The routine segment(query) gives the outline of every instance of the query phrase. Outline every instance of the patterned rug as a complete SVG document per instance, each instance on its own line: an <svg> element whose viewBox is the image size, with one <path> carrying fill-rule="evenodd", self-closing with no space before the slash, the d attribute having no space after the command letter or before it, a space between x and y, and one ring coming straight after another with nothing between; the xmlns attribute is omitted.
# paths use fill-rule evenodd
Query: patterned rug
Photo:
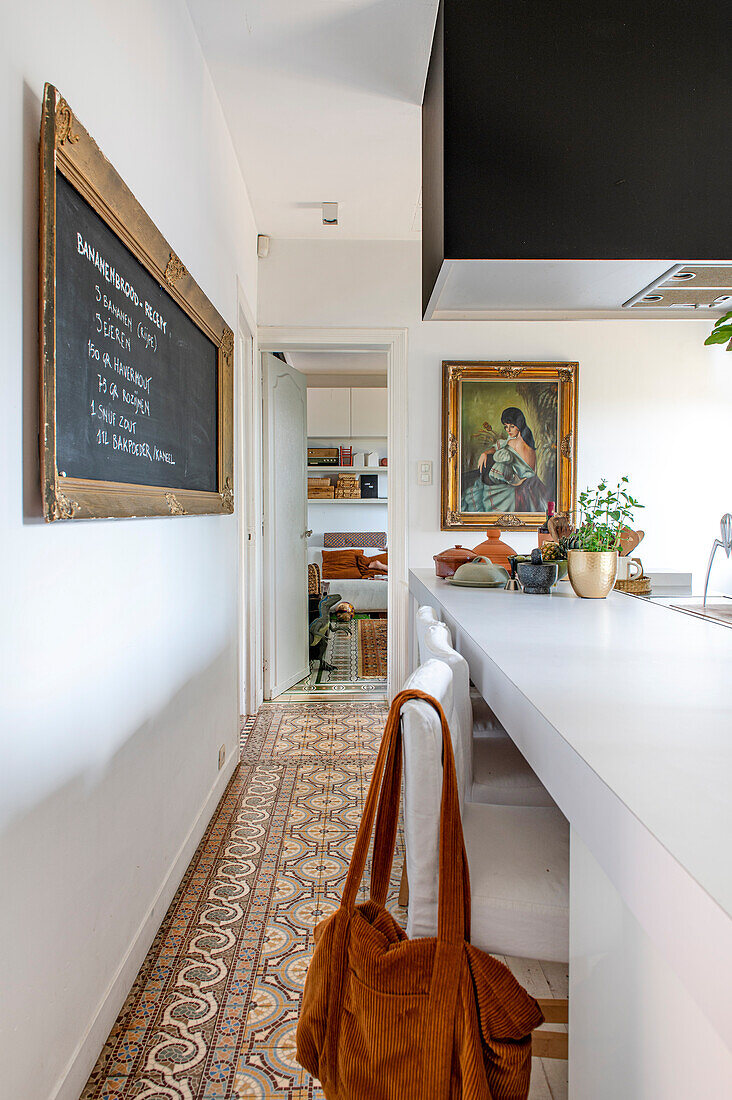
<svg viewBox="0 0 732 1100"><path fill-rule="evenodd" d="M303 984L312 949L314 925L337 907L387 710L383 704L369 702L265 704L243 743L240 763L211 822L80 1100L313 1100L324 1097L318 1085L295 1061L295 1030ZM407 916L396 903L404 842L400 833L389 905L402 924Z"/></svg>
<svg viewBox="0 0 732 1100"><path fill-rule="evenodd" d="M358 637L355 619L349 624L350 632L346 633L342 629L332 630L328 638L325 656L325 662L334 666L333 671L322 670L319 683L336 682L345 683L355 681L358 676Z"/></svg>
<svg viewBox="0 0 732 1100"><path fill-rule="evenodd" d="M387 619L372 620L366 617L352 619L350 633L335 629L329 634L325 654L325 662L333 666L332 670L321 669L318 662L312 662L308 676L286 692L287 697L309 696L315 693L350 693L355 690L370 694L383 692L386 686L387 674Z"/></svg>
<svg viewBox="0 0 732 1100"><path fill-rule="evenodd" d="M387 635L388 623L386 619L359 619L357 623L358 637L358 675L362 678L387 679Z"/></svg>

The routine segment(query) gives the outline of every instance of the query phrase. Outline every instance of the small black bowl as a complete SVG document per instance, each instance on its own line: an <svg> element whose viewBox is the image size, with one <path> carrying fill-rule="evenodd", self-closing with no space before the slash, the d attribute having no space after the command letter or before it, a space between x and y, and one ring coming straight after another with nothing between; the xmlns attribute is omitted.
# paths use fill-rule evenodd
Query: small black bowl
<svg viewBox="0 0 732 1100"><path fill-rule="evenodd" d="M517 573L524 592L528 594L550 594L551 586L556 583L558 576L558 564L554 562L545 562L537 564L530 562L518 562L517 567Z"/></svg>

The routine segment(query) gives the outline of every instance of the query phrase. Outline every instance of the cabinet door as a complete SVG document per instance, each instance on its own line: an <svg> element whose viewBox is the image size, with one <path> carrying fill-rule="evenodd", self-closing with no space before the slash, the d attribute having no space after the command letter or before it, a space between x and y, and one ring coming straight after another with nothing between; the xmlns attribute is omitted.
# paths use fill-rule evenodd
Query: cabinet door
<svg viewBox="0 0 732 1100"><path fill-rule="evenodd" d="M350 390L346 388L308 388L307 393L307 433L309 437L331 438L336 437L348 437L350 433Z"/></svg>
<svg viewBox="0 0 732 1100"><path fill-rule="evenodd" d="M388 391L386 387L378 388L360 388L351 390L351 435L356 438L363 437L385 437L387 433L387 397Z"/></svg>

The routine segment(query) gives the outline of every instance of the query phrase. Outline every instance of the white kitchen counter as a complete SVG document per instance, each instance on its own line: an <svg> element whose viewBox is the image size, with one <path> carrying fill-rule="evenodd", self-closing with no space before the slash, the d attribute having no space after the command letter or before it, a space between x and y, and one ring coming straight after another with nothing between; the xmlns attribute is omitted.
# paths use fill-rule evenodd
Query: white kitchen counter
<svg viewBox="0 0 732 1100"><path fill-rule="evenodd" d="M570 821L573 847L572 924L581 912L588 922L602 923L591 902L607 889L629 922L638 922L638 936L649 938L648 950L671 971L663 977L677 983L711 1030L708 1045L719 1039L728 1056L732 1043L732 797L732 631L663 606L614 593L606 600L579 600L564 582L549 596L456 587L436 578L429 568L410 572L410 591L417 604L430 603L453 630L457 648L467 657L473 680ZM633 1078L592 1080L578 1062L575 1079L594 1091L591 1096L571 1088L578 1100L597 1100L604 1095L669 1098L677 1091L658 1091L658 1080L645 1092ZM572 966L581 941L577 972L586 974L585 991L592 991L592 951L603 952L584 928L575 927ZM627 956L626 928L614 946ZM575 893L595 875L591 896ZM683 1072L677 1067L675 1088L687 1087ZM587 1024L579 1019L570 1036ZM593 1058L600 1067L604 1062L598 1050ZM672 1027L666 1039L673 1046Z"/></svg>

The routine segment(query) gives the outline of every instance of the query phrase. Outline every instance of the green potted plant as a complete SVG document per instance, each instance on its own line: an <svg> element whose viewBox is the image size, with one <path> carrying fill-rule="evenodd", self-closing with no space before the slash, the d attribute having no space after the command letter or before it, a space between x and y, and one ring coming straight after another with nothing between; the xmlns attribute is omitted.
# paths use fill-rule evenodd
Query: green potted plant
<svg viewBox="0 0 732 1100"><path fill-rule="evenodd" d="M585 489L579 496L579 525L567 554L569 580L577 595L584 598L605 598L613 588L617 574L618 554L624 529L632 523L634 510L643 506L627 492L628 478L623 476L614 488L603 478L596 489Z"/></svg>

